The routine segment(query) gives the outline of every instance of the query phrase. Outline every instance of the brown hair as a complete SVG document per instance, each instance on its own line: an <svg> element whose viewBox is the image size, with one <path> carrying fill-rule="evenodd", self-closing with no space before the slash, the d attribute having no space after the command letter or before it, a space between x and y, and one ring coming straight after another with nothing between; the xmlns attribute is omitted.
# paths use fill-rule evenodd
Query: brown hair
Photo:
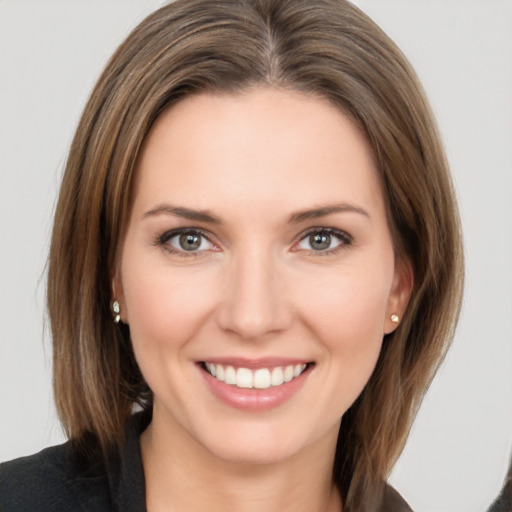
<svg viewBox="0 0 512 512"><path fill-rule="evenodd" d="M460 226L451 180L436 125L415 74L398 48L369 18L346 0L176 0L146 18L116 51L92 92L74 137L64 175L56 213L49 260L48 306L54 345L54 391L60 418L70 438L78 442L93 432L105 451L119 440L134 402L148 403L152 399L132 353L129 326L113 324L110 307L112 274L129 215L135 164L143 140L159 113L186 95L202 91L236 92L258 84L301 91L329 99L365 131L378 161L396 251L410 262L415 280L409 304L398 329L386 338L375 370L363 392L342 419L333 473L347 510L373 510L381 500L382 484L400 453L423 396L450 343L460 308L463 272Z"/></svg>

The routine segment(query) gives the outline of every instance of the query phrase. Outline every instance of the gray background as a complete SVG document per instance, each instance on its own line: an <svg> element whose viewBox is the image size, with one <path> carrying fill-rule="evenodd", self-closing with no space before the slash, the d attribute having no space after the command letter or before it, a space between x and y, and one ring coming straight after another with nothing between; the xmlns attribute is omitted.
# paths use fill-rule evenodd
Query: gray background
<svg viewBox="0 0 512 512"><path fill-rule="evenodd" d="M425 86L441 126L456 183L465 232L467 264L467 283L462 317L454 345L426 397L407 446L390 479L416 510L427 512L466 512L483 511L500 489L511 449L512 431L512 14L511 0L362 0L355 2L384 28L410 58ZM64 439L54 413L50 385L50 346L48 333L44 334L44 269L55 198L69 143L85 100L107 58L135 24L164 2L155 0L0 0L0 461L27 454Z"/></svg>

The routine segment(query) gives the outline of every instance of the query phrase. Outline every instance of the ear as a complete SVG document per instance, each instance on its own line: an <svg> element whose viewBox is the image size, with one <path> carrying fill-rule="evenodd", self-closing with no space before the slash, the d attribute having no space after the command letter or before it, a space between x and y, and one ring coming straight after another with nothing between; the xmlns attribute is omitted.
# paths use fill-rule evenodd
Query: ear
<svg viewBox="0 0 512 512"><path fill-rule="evenodd" d="M408 259L397 257L391 290L389 295L386 313L386 317L384 320L384 334L388 334L394 331L398 326L406 310L413 289L414 279L411 265Z"/></svg>
<svg viewBox="0 0 512 512"><path fill-rule="evenodd" d="M115 301L119 302L120 310L121 321L126 324L128 323L128 318L126 304L122 282L121 274L119 268L116 268L113 273L111 280L111 288L112 292L111 299L111 305Z"/></svg>

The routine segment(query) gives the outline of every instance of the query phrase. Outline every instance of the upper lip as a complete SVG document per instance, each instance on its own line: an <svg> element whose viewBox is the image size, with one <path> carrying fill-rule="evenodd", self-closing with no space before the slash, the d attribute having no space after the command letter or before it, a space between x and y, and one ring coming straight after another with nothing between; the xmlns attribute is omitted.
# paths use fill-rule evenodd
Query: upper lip
<svg viewBox="0 0 512 512"><path fill-rule="evenodd" d="M207 363L218 364L225 366L241 367L250 369L265 368L271 368L276 367L311 363L313 361L303 358L273 357L268 357L252 359L241 357L212 357L210 358L206 358L198 361L198 363Z"/></svg>

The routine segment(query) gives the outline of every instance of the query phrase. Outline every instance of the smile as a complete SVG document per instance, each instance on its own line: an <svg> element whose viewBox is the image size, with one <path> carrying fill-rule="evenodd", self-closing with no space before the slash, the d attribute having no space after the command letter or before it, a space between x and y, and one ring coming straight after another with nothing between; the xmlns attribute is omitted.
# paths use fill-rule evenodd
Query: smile
<svg viewBox="0 0 512 512"><path fill-rule="evenodd" d="M241 367L237 368L228 365L216 364L209 362L204 362L203 367L209 374L217 380L226 384L245 389L267 389L271 387L278 387L285 383L290 382L298 377L305 371L308 366L307 364L302 364L279 366L272 368L260 368L252 370L248 368Z"/></svg>

